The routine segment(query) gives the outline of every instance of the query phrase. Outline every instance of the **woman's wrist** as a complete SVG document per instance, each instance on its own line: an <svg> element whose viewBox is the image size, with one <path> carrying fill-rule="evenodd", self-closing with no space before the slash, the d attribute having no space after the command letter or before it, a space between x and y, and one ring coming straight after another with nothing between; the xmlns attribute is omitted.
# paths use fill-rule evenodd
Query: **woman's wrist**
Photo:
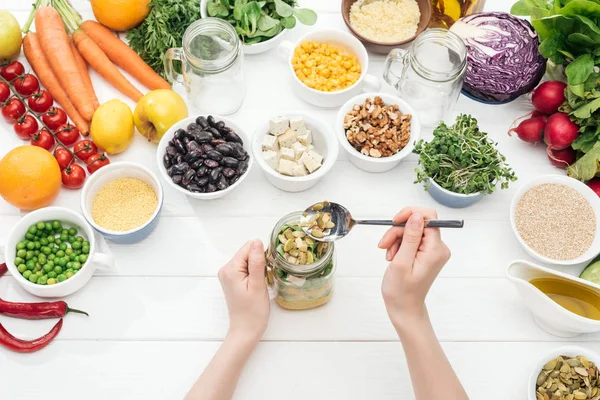
<svg viewBox="0 0 600 400"><path fill-rule="evenodd" d="M424 304L421 308L413 310L399 311L390 314L391 321L398 334L402 334L403 333L421 329L421 328L430 324L427 309Z"/></svg>
<svg viewBox="0 0 600 400"><path fill-rule="evenodd" d="M250 334L247 332L243 332L240 330L230 328L226 336L225 341L231 343L237 347L244 348L249 348L253 349L260 341L262 335L254 334Z"/></svg>

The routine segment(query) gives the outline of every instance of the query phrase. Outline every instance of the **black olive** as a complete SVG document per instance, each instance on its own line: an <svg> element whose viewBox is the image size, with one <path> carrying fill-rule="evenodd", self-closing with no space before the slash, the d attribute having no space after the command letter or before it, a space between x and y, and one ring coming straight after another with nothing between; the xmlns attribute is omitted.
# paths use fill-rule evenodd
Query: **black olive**
<svg viewBox="0 0 600 400"><path fill-rule="evenodd" d="M205 117L201 116L196 119L196 123L203 129L205 129L208 125L208 123Z"/></svg>
<svg viewBox="0 0 600 400"><path fill-rule="evenodd" d="M166 154L163 157L163 163L165 167L165 168L169 168L171 165L171 158L168 154L164 153Z"/></svg>
<svg viewBox="0 0 600 400"><path fill-rule="evenodd" d="M174 175L171 177L173 182L176 184L177 184L181 183L183 176L181 175Z"/></svg>
<svg viewBox="0 0 600 400"><path fill-rule="evenodd" d="M221 144L225 144L226 142L225 140L221 139L215 139L210 142L210 144L216 147L217 146Z"/></svg>
<svg viewBox="0 0 600 400"><path fill-rule="evenodd" d="M196 184L194 183L189 183L191 184L187 184L185 187L187 190L195 193L199 193L202 191L200 187Z"/></svg>
<svg viewBox="0 0 600 400"><path fill-rule="evenodd" d="M203 166L204 161L203 159L199 159L195 161L189 166L193 169L197 171L198 170Z"/></svg>
<svg viewBox="0 0 600 400"><path fill-rule="evenodd" d="M216 183L219 179L221 176L222 167L218 167L211 170L209 176L209 181L212 183Z"/></svg>
<svg viewBox="0 0 600 400"><path fill-rule="evenodd" d="M185 130L181 129L179 129L175 131L174 136L175 139L182 139L186 134Z"/></svg>
<svg viewBox="0 0 600 400"><path fill-rule="evenodd" d="M216 150L212 150L205 153L207 154L208 158L216 161L220 161L223 159L223 155L217 151Z"/></svg>
<svg viewBox="0 0 600 400"><path fill-rule="evenodd" d="M220 121L216 123L215 128L219 130L221 130L226 126L224 121Z"/></svg>
<svg viewBox="0 0 600 400"><path fill-rule="evenodd" d="M210 183L209 182L206 186L206 193L211 193L216 191L217 189L217 188L214 184Z"/></svg>
<svg viewBox="0 0 600 400"><path fill-rule="evenodd" d="M231 142L236 142L242 144L243 144L243 142L241 138L234 132L233 131L228 133L227 132L226 139Z"/></svg>
<svg viewBox="0 0 600 400"><path fill-rule="evenodd" d="M207 117L207 121L210 126L213 127L216 125L216 121L214 117L211 115L210 115Z"/></svg>
<svg viewBox="0 0 600 400"><path fill-rule="evenodd" d="M179 153L185 155L187 151L185 147L185 145L182 140L178 139L174 139L174 144L177 149Z"/></svg>
<svg viewBox="0 0 600 400"><path fill-rule="evenodd" d="M239 161L236 159L232 157L224 157L221 163L225 166L228 167L233 168L237 168Z"/></svg>
<svg viewBox="0 0 600 400"><path fill-rule="evenodd" d="M214 147L206 143L205 143L201 145L201 150L202 148L203 153L207 153L212 150L214 150Z"/></svg>
<svg viewBox="0 0 600 400"><path fill-rule="evenodd" d="M200 131L202 129L199 124L193 123L189 124L187 127L188 132L189 131L196 131L196 130Z"/></svg>
<svg viewBox="0 0 600 400"><path fill-rule="evenodd" d="M184 156L180 154L178 154L175 158L173 162L174 164L178 164L182 162L183 162L183 158Z"/></svg>
<svg viewBox="0 0 600 400"><path fill-rule="evenodd" d="M233 152L233 148L230 144L226 143L222 143L224 144L219 144L215 146L215 150L216 150L220 153L225 156L231 156Z"/></svg>
<svg viewBox="0 0 600 400"><path fill-rule="evenodd" d="M198 186L202 187L207 185L209 181L209 177L208 176L200 177L196 176L195 182L199 185Z"/></svg>
<svg viewBox="0 0 600 400"><path fill-rule="evenodd" d="M187 172L190 168L190 166L188 163L184 162L181 163L173 165L172 169L174 174L183 174Z"/></svg>
<svg viewBox="0 0 600 400"><path fill-rule="evenodd" d="M167 152L165 153L171 156L176 156L178 153L177 149L173 146L167 146L165 151Z"/></svg>
<svg viewBox="0 0 600 400"><path fill-rule="evenodd" d="M215 168L219 166L220 165L217 161L209 159L205 159L207 160L204 160L204 165L208 167L209 168Z"/></svg>
<svg viewBox="0 0 600 400"><path fill-rule="evenodd" d="M224 190L229 187L229 183L227 179L223 176L222 175L217 183L217 188L220 190Z"/></svg>
<svg viewBox="0 0 600 400"><path fill-rule="evenodd" d="M189 185L187 184L191 183L195 176L195 171L192 169L190 169L183 175L182 182L185 185Z"/></svg>
<svg viewBox="0 0 600 400"><path fill-rule="evenodd" d="M207 166L203 165L204 166L199 167L197 171L197 176L201 177L205 176L209 173L209 169Z"/></svg>
<svg viewBox="0 0 600 400"><path fill-rule="evenodd" d="M174 175L173 174L173 166L171 166L167 168L167 174L170 176Z"/></svg>
<svg viewBox="0 0 600 400"><path fill-rule="evenodd" d="M240 161L236 170L240 176L244 174L247 171L249 163L248 161Z"/></svg>

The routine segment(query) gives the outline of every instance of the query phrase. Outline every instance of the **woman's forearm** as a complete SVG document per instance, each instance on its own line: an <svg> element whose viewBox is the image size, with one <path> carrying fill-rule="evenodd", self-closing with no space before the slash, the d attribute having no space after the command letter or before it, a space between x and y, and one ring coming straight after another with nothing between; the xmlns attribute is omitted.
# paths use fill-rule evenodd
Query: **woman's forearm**
<svg viewBox="0 0 600 400"><path fill-rule="evenodd" d="M394 324L403 346L409 369L416 400L468 400L468 397L446 356L436 336L426 311L422 315L410 320L406 320Z"/></svg>
<svg viewBox="0 0 600 400"><path fill-rule="evenodd" d="M251 354L256 346L257 342L241 335L228 334L223 343L204 372L196 382L184 400L231 400L239 378Z"/></svg>

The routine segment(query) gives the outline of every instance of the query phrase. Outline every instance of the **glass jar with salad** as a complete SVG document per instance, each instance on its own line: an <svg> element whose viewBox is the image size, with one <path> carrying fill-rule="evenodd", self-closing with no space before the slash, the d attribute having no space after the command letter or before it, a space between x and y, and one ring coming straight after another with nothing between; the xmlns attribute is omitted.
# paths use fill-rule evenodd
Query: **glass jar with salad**
<svg viewBox="0 0 600 400"><path fill-rule="evenodd" d="M275 294L275 301L283 308L294 310L301 310L315 308L328 302L333 294L333 278L336 270L335 251L334 244L316 241L306 235L300 226L302 212L296 212L284 216L275 226L272 232L269 246L266 252L267 266L267 279Z"/></svg>

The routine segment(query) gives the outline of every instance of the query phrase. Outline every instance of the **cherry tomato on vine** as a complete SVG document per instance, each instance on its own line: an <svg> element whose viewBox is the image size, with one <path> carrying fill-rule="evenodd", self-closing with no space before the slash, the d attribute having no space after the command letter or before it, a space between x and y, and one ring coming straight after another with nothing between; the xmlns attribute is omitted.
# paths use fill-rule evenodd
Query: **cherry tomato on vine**
<svg viewBox="0 0 600 400"><path fill-rule="evenodd" d="M16 92L23 96L28 97L35 93L39 88L39 81L34 75L30 74L25 74L20 76L13 82L13 86Z"/></svg>
<svg viewBox="0 0 600 400"><path fill-rule="evenodd" d="M10 123L14 123L22 116L27 112L24 105L18 98L12 98L5 102L2 108L2 114L6 121Z"/></svg>
<svg viewBox="0 0 600 400"><path fill-rule="evenodd" d="M28 102L29 108L33 111L37 113L44 113L49 110L53 103L53 96L47 91L42 89L37 91L32 95L28 98ZM1 100L1 94L0 96L0 102Z"/></svg>
<svg viewBox="0 0 600 400"><path fill-rule="evenodd" d="M10 97L11 93L9 86L4 82L0 82L0 103L3 103Z"/></svg>
<svg viewBox="0 0 600 400"><path fill-rule="evenodd" d="M84 169L80 166L76 164L73 164L68 167L62 170L61 176L63 185L69 189L77 189L81 188L84 184L86 177L86 173Z"/></svg>
<svg viewBox="0 0 600 400"><path fill-rule="evenodd" d="M19 118L14 125L13 128L18 137L23 140L30 140L31 136L37 132L38 128L38 121L31 115L27 114Z"/></svg>
<svg viewBox="0 0 600 400"><path fill-rule="evenodd" d="M98 149L96 145L90 140L82 140L76 143L73 150L75 154L80 160L85 161L93 155L97 153Z"/></svg>
<svg viewBox="0 0 600 400"><path fill-rule="evenodd" d="M4 67L0 70L0 75L9 82L14 80L19 76L25 74L25 70L24 65L17 61L13 61Z"/></svg>
<svg viewBox="0 0 600 400"><path fill-rule="evenodd" d="M73 155L70 151L65 148L61 146L60 146L55 149L54 155L61 169L62 170L68 167L71 163L73 159Z"/></svg>
<svg viewBox="0 0 600 400"><path fill-rule="evenodd" d="M78 129L73 125L67 123L62 125L55 131L56 139L66 146L69 147L75 143L78 139L80 137L80 133Z"/></svg>
<svg viewBox="0 0 600 400"><path fill-rule="evenodd" d="M40 130L31 137L31 145L43 148L49 151L54 147L55 141L54 136L45 128Z"/></svg>
<svg viewBox="0 0 600 400"><path fill-rule="evenodd" d="M109 164L110 164L110 160L108 158L105 154L94 154L86 160L87 168L90 174L92 174L98 170L99 169Z"/></svg>
<svg viewBox="0 0 600 400"><path fill-rule="evenodd" d="M67 116L65 112L60 108L56 107L52 107L42 116L42 120L47 127L53 131L54 131L60 126L67 122Z"/></svg>

